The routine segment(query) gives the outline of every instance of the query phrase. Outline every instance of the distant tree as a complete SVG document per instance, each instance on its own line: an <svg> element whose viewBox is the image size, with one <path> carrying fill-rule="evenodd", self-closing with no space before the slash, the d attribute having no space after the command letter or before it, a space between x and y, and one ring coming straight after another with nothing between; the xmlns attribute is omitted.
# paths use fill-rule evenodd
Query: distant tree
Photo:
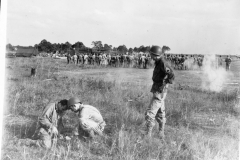
<svg viewBox="0 0 240 160"><path fill-rule="evenodd" d="M66 53L67 52L69 52L72 48L72 46L68 41L63 44L62 42L61 46L61 50Z"/></svg>
<svg viewBox="0 0 240 160"><path fill-rule="evenodd" d="M150 46L146 46L145 48L145 52L149 52L151 47Z"/></svg>
<svg viewBox="0 0 240 160"><path fill-rule="evenodd" d="M131 49L130 47L128 50L129 53L132 53L133 51L132 47Z"/></svg>
<svg viewBox="0 0 240 160"><path fill-rule="evenodd" d="M144 54L147 50L147 47L146 47L143 45L141 45L138 49L139 52L144 52Z"/></svg>
<svg viewBox="0 0 240 160"><path fill-rule="evenodd" d="M77 42L71 46L73 47L71 48L80 49L85 47L85 45L83 43L78 41L79 42Z"/></svg>
<svg viewBox="0 0 240 160"><path fill-rule="evenodd" d="M124 45L120 45L117 49L118 51L122 53L126 53L128 50L126 46Z"/></svg>
<svg viewBox="0 0 240 160"><path fill-rule="evenodd" d="M167 46L164 45L162 48L162 52L165 53L166 51L170 51L171 49Z"/></svg>
<svg viewBox="0 0 240 160"><path fill-rule="evenodd" d="M6 49L9 51L14 51L14 48L10 43L6 45Z"/></svg>
<svg viewBox="0 0 240 160"><path fill-rule="evenodd" d="M44 39L44 40L41 41L38 45L38 49L41 53L41 51L48 52L52 52L53 51L53 47L51 43Z"/></svg>
<svg viewBox="0 0 240 160"><path fill-rule="evenodd" d="M136 47L134 47L133 51L135 52L139 52L138 48Z"/></svg>
<svg viewBox="0 0 240 160"><path fill-rule="evenodd" d="M56 43L54 43L53 45L52 43L53 52L56 52L58 49L58 47Z"/></svg>
<svg viewBox="0 0 240 160"><path fill-rule="evenodd" d="M102 49L103 47L102 42L100 41L92 41L93 48L97 49L98 50Z"/></svg>
<svg viewBox="0 0 240 160"><path fill-rule="evenodd" d="M104 47L103 48L108 51L111 50L112 50L112 45L104 44Z"/></svg>

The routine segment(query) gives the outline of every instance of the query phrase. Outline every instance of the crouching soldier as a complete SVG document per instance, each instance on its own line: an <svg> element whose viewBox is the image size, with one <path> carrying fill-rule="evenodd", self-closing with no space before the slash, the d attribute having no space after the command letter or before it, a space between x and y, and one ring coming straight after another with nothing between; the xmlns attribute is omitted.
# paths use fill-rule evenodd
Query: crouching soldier
<svg viewBox="0 0 240 160"><path fill-rule="evenodd" d="M80 137L93 139L94 137L98 135L102 136L105 125L106 125L101 114L98 110L98 109L90 105L85 105L77 98L70 98L68 102L68 105L70 109L74 112L78 114L79 122L74 131L73 134Z"/></svg>
<svg viewBox="0 0 240 160"><path fill-rule="evenodd" d="M65 99L55 103L51 103L44 108L43 112L39 118L38 119L38 125L36 131L34 135L36 139L37 140L25 139L21 139L20 143L26 145L32 146L41 147L48 149L52 147L56 142L57 138L60 134L59 134L62 129L64 128L62 120L63 115L64 115L66 110L68 110L67 104L68 102L69 101Z"/></svg>
<svg viewBox="0 0 240 160"><path fill-rule="evenodd" d="M172 69L164 59L164 57L161 48L158 46L152 46L150 50L150 53L151 57L155 62L155 66L152 77L153 83L151 90L153 94L153 96L145 114L146 126L145 125L146 129L145 135L151 137L151 133L153 128L155 124L155 118L159 125L159 136L164 139L164 130L166 121L165 114L165 108L164 101L166 97L167 93L168 84L172 83L175 77Z"/></svg>

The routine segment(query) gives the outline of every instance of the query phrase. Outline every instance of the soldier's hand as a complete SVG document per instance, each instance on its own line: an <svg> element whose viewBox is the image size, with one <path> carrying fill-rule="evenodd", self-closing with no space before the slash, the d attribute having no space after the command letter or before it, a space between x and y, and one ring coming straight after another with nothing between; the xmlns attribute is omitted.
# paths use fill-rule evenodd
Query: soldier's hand
<svg viewBox="0 0 240 160"><path fill-rule="evenodd" d="M64 139L64 137L61 133L58 137L60 140Z"/></svg>
<svg viewBox="0 0 240 160"><path fill-rule="evenodd" d="M54 125L52 128L52 134L54 135L58 135L58 131L56 127Z"/></svg>

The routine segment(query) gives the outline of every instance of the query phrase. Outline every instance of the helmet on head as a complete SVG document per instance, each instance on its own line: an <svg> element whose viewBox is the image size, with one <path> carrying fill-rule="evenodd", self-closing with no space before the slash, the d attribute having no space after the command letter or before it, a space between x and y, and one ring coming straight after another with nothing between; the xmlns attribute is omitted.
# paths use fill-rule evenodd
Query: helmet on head
<svg viewBox="0 0 240 160"><path fill-rule="evenodd" d="M150 54L157 56L160 56L162 54L162 50L161 47L157 46L152 46L150 50Z"/></svg>
<svg viewBox="0 0 240 160"><path fill-rule="evenodd" d="M68 105L67 103L68 107L69 107L75 104L80 103L82 102L78 99L80 98L74 97L72 99L71 97L68 101Z"/></svg>

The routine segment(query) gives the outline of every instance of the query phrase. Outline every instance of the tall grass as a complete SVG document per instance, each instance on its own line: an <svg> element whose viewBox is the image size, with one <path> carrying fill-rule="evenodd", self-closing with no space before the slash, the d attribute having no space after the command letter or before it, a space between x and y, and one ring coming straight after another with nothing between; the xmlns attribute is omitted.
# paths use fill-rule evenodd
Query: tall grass
<svg viewBox="0 0 240 160"><path fill-rule="evenodd" d="M78 70L83 68L72 65L67 65L60 61L57 63L51 59L31 59L18 58L8 62L12 69L8 69L6 77L7 81L6 91L5 122L5 134L2 159L109 159L141 159L145 160L150 159L214 159L222 160L233 159L238 159L238 152L239 112L237 98L237 91L215 93L203 91L195 86L180 88L176 85L170 88L166 101L167 123L165 141L159 139L157 132L157 124L154 130L152 139L141 139L141 131L144 126L144 113L152 95L149 91L151 86L143 83L140 85L133 83L118 83L88 76L80 76L70 77L60 74L55 74L56 72L66 70ZM77 96L86 104L90 104L98 108L102 114L107 124L104 138L98 138L93 141L87 142L77 139L73 139L70 141L58 140L57 147L52 151L25 146L23 147L18 143L20 139L31 138L35 129L35 122L44 107L50 102L55 102L62 99L71 97ZM63 121L71 130L76 123L76 115L69 111ZM37 78L30 78L28 68L39 63Z"/></svg>

